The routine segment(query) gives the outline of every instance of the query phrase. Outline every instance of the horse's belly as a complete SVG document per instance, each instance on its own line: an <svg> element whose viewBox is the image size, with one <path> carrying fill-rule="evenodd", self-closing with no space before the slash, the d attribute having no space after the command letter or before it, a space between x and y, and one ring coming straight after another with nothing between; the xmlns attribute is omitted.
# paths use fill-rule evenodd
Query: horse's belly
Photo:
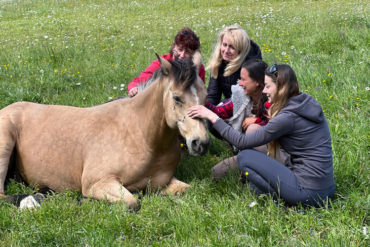
<svg viewBox="0 0 370 247"><path fill-rule="evenodd" d="M61 160L56 159L52 160L48 157L27 155L28 154L19 154L17 160L17 167L20 174L23 179L29 184L37 188L42 188L47 187L53 190L58 192L66 190L76 190L81 191L81 174L80 170L77 165L71 164L67 164Z"/></svg>

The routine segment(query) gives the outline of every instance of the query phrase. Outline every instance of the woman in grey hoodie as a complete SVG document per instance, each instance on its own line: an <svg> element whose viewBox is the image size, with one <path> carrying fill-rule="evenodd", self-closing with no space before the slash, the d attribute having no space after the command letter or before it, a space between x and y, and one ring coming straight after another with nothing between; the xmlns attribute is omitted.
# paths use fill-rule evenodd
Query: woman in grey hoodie
<svg viewBox="0 0 370 247"><path fill-rule="evenodd" d="M235 130L228 125L215 114L202 106L195 106L189 109L188 116L208 119L221 136L241 150L237 158L239 168L256 192L271 194L275 197L279 196L289 205L295 205L299 204L317 206L322 205L322 201L333 196L335 189L333 174L333 168L331 138L327 122L320 105L313 97L305 93L300 93L295 73L289 65L273 65L266 70L264 94L265 92L272 103L269 114L271 118L267 125L251 133L243 134ZM289 155L289 159L283 164L277 161L280 147L284 149ZM269 143L269 150L268 155L251 148Z"/></svg>

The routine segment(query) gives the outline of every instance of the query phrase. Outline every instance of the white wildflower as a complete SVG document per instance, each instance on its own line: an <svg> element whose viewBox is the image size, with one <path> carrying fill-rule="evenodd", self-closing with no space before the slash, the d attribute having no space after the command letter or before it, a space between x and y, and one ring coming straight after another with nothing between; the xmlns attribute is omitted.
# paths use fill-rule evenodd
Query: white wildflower
<svg viewBox="0 0 370 247"><path fill-rule="evenodd" d="M368 91L370 90L370 88L368 87L366 87L365 90Z"/></svg>
<svg viewBox="0 0 370 247"><path fill-rule="evenodd" d="M255 207L258 203L255 201L254 201L250 203L249 206L250 207Z"/></svg>
<svg viewBox="0 0 370 247"><path fill-rule="evenodd" d="M362 231L365 236L367 235L367 228L368 227L364 226Z"/></svg>
<svg viewBox="0 0 370 247"><path fill-rule="evenodd" d="M42 69L41 68L39 72L41 73L44 73L44 70Z"/></svg>
<svg viewBox="0 0 370 247"><path fill-rule="evenodd" d="M82 84L79 82L75 84L78 86L80 86Z"/></svg>
<svg viewBox="0 0 370 247"><path fill-rule="evenodd" d="M46 35L43 37L46 39L48 39L48 36Z"/></svg>
<svg viewBox="0 0 370 247"><path fill-rule="evenodd" d="M285 56L286 54L286 52L284 51L280 53L282 54L281 55Z"/></svg>
<svg viewBox="0 0 370 247"><path fill-rule="evenodd" d="M357 90L357 86L355 85L353 85L353 89L356 90Z"/></svg>
<svg viewBox="0 0 370 247"><path fill-rule="evenodd" d="M290 48L293 50L296 48L292 45Z"/></svg>

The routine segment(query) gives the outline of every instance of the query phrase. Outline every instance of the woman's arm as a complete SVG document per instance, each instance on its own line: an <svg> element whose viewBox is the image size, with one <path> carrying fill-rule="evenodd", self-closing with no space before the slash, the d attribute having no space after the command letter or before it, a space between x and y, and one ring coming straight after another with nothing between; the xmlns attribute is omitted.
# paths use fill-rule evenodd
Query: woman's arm
<svg viewBox="0 0 370 247"><path fill-rule="evenodd" d="M218 119L220 119L216 114L202 105L195 105L197 106L193 106L188 109L188 116L192 118L200 118L209 120L213 125Z"/></svg>
<svg viewBox="0 0 370 247"><path fill-rule="evenodd" d="M220 105L214 105L208 101L207 101L205 105L208 109L217 114L220 118L225 119L229 118L233 116L233 103L231 100L227 100L226 102Z"/></svg>
<svg viewBox="0 0 370 247"><path fill-rule="evenodd" d="M221 136L240 150L254 147L262 145L268 143L273 140L275 140L288 133L294 128L294 121L288 116L279 115L274 118L266 125L253 132L246 134L244 134L234 129L223 121L221 119L214 122L213 127L219 132Z"/></svg>

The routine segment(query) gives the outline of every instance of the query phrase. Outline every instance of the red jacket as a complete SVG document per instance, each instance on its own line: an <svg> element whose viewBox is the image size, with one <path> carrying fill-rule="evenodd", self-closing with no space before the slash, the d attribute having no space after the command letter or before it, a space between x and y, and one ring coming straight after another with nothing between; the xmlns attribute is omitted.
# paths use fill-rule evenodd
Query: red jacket
<svg viewBox="0 0 370 247"><path fill-rule="evenodd" d="M138 86L140 83L145 82L152 77L155 71L160 68L160 63L157 58L157 60L153 61L140 75L132 80L128 85L128 91L129 91L133 88ZM201 79L205 82L205 69L202 63L200 70L199 71L199 75ZM170 61L174 60L173 59L170 53L169 54L161 56L164 59Z"/></svg>

